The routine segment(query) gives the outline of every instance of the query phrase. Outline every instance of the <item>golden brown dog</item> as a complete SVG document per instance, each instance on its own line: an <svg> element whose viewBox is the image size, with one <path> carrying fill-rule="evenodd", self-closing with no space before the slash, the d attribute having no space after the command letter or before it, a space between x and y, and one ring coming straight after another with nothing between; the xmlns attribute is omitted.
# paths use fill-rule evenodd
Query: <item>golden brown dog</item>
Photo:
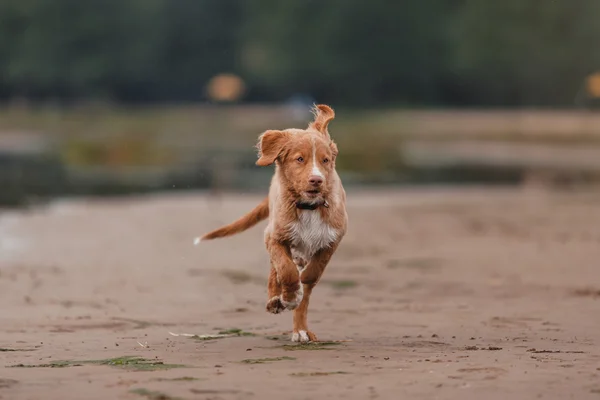
<svg viewBox="0 0 600 400"><path fill-rule="evenodd" d="M232 235L244 231L268 217L269 221L265 231L265 244L270 256L271 268L268 284L268 300L266 306L267 311L277 314L287 309L294 311L292 341L299 342L317 341L316 337L307 327L307 311L311 293L320 278L346 232L348 219L345 207L346 195L334 165L339 150L328 133L328 125L335 117L334 111L327 105L316 105L313 111L315 118L306 129L269 130L260 135L258 144L259 158L256 165L267 166L275 163L275 173L272 179L268 196L253 210L233 223L204 235L200 240L208 240Z"/></svg>

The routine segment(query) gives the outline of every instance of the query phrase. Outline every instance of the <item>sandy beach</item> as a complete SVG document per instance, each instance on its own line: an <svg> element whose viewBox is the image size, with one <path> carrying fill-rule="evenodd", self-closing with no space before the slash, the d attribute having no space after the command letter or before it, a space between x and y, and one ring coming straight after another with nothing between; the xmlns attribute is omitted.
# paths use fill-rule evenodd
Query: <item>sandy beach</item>
<svg viewBox="0 0 600 400"><path fill-rule="evenodd" d="M314 292L309 311L309 326L324 343L299 347L289 341L292 314L271 315L265 312L268 257L262 241L264 224L237 236L193 246L193 238L249 211L261 198L256 195L228 195L218 198L195 193L114 199L64 200L27 211L0 212L0 398L5 400L36 399L333 399L597 399L600 395L600 192L552 193L537 189L439 188L391 190L377 189L348 189L350 230Z"/></svg>

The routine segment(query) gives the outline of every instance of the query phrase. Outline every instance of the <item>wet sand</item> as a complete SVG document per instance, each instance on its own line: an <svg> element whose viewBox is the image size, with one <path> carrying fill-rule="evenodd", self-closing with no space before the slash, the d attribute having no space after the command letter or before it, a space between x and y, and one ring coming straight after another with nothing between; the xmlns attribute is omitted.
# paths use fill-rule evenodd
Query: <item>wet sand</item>
<svg viewBox="0 0 600 400"><path fill-rule="evenodd" d="M312 296L308 324L325 344L300 347L289 342L292 314L271 315L265 312L268 259L262 240L263 224L235 237L192 246L194 237L242 215L261 199L256 196L226 195L221 200L200 194L168 195L113 200L63 201L27 212L0 214L0 399L362 399L594 399L600 397L600 193L560 193L515 189L349 190L350 230ZM225 331L229 336L211 340L171 334L214 335ZM125 356L139 357L148 361L133 361Z"/></svg>

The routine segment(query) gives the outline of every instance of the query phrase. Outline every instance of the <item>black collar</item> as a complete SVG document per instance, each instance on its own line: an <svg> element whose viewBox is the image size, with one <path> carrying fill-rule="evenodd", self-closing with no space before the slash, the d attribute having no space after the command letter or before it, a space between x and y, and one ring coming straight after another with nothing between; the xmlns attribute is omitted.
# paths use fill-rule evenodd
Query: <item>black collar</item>
<svg viewBox="0 0 600 400"><path fill-rule="evenodd" d="M330 207L327 201L314 203L303 202L298 200L295 204L297 209L306 210L315 210L319 207L322 206L326 208Z"/></svg>

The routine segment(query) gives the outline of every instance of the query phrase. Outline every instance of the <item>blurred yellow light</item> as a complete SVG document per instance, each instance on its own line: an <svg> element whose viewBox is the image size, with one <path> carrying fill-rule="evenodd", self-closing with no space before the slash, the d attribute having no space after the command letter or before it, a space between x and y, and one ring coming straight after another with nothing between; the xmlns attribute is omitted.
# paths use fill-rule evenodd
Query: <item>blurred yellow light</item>
<svg viewBox="0 0 600 400"><path fill-rule="evenodd" d="M230 101L228 102L239 100L242 96L245 90L245 84L241 78L233 74L224 73L217 75L210 80L207 87L208 96L211 100L218 101Z"/></svg>
<svg viewBox="0 0 600 400"><path fill-rule="evenodd" d="M600 73L596 73L588 77L587 82L587 86L588 92L592 97L599 98L600 96Z"/></svg>

